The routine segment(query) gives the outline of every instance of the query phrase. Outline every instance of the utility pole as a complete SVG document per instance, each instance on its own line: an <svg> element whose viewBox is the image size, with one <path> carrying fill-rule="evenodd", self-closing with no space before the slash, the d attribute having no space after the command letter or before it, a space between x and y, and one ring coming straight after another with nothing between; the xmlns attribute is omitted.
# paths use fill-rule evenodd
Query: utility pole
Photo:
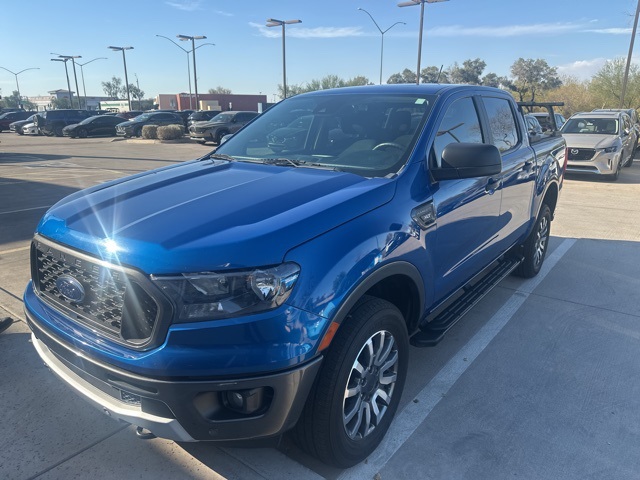
<svg viewBox="0 0 640 480"><path fill-rule="evenodd" d="M621 95L620 106L619 108L624 108L624 103L626 92L631 61L633 50L634 42L636 34L638 21L640 13L640 0L638 0L635 17L634 24L630 41L628 56L626 64L625 73L623 79L622 91Z"/></svg>

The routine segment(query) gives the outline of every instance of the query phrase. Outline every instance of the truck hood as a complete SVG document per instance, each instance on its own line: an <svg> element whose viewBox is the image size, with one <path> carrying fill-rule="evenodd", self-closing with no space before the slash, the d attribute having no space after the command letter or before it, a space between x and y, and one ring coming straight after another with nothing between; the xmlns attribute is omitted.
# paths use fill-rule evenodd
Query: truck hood
<svg viewBox="0 0 640 480"><path fill-rule="evenodd" d="M353 174L307 168L296 168L218 160L201 160L149 172L77 193L53 206L42 219L36 231L53 240L115 263L131 266L150 274L195 272L281 264L288 250L375 208L391 200L395 190L395 180L382 178L367 179Z"/></svg>
<svg viewBox="0 0 640 480"><path fill-rule="evenodd" d="M568 148L606 148L614 145L618 141L619 137L615 135L591 134L563 134Z"/></svg>

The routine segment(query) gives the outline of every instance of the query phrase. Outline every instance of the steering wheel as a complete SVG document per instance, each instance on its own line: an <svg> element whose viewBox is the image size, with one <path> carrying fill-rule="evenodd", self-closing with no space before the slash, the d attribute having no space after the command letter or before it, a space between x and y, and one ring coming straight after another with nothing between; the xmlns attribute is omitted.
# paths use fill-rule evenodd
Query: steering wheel
<svg viewBox="0 0 640 480"><path fill-rule="evenodd" d="M391 147L404 151L405 147L403 145L393 142L386 142L376 145L373 149L373 150L377 150L388 147Z"/></svg>

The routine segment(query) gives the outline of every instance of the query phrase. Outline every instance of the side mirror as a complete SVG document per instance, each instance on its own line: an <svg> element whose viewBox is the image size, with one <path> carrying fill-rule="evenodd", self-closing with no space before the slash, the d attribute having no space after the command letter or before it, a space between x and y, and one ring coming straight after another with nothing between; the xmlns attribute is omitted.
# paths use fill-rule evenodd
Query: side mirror
<svg viewBox="0 0 640 480"><path fill-rule="evenodd" d="M222 145L223 144L233 136L233 134L229 134L225 135L221 138L220 145Z"/></svg>
<svg viewBox="0 0 640 480"><path fill-rule="evenodd" d="M432 168L431 172L435 180L441 180L471 178L487 176L500 174L502 170L502 159L499 151L495 145L474 143L452 143L446 146L442 154L442 166L438 168Z"/></svg>

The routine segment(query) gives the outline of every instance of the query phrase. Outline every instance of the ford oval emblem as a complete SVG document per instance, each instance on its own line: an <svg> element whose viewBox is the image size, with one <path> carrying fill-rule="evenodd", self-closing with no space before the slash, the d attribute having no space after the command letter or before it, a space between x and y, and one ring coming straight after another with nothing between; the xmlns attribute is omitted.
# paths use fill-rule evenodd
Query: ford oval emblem
<svg viewBox="0 0 640 480"><path fill-rule="evenodd" d="M57 279L55 283L58 290L63 297L72 302L79 303L83 301L85 297L85 290L82 284L78 280L71 276L67 275L63 275Z"/></svg>

